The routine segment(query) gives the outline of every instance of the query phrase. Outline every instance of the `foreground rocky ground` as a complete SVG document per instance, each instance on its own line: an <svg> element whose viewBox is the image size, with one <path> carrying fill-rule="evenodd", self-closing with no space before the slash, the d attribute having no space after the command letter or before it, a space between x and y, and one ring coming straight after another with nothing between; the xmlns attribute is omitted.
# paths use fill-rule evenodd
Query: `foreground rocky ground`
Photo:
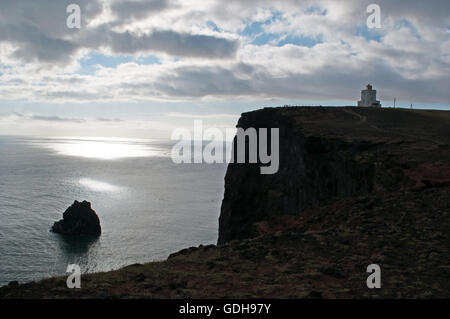
<svg viewBox="0 0 450 319"><path fill-rule="evenodd" d="M450 298L450 112L360 109L350 108L331 109L280 108L249 113L241 119L242 125L266 125L266 120L275 121L288 130L281 135L295 136L280 146L280 173L276 176L261 176L256 168L230 167L227 174L219 237L220 245L190 248L171 255L167 261L132 265L119 270L82 276L82 289L66 288L66 277L46 279L40 282L0 287L0 298ZM370 263L381 266L382 289L368 289L366 268Z"/></svg>

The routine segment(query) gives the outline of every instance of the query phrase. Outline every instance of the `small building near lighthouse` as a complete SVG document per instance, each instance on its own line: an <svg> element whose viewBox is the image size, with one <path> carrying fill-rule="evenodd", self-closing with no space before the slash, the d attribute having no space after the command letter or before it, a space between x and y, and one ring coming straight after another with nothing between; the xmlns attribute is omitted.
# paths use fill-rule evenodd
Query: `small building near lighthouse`
<svg viewBox="0 0 450 319"><path fill-rule="evenodd" d="M373 89L371 84L366 85L366 89L361 91L361 99L358 103L358 107L381 107L381 105L380 101L377 101L376 97L377 91Z"/></svg>

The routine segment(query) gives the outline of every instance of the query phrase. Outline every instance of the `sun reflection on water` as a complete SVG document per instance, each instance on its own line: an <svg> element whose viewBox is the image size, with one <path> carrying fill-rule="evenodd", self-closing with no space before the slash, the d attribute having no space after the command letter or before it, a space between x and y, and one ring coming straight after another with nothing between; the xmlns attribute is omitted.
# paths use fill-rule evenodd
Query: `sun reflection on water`
<svg viewBox="0 0 450 319"><path fill-rule="evenodd" d="M80 184L85 187L89 189L94 191L105 192L119 192L123 190L123 187L114 185L109 183L99 181L88 178L81 178L79 181Z"/></svg>
<svg viewBox="0 0 450 319"><path fill-rule="evenodd" d="M36 143L35 145L51 149L53 151L59 155L108 160L113 160L125 158L151 157L158 156L164 156L164 152L161 150L140 141L104 139L94 138L96 139L55 139L48 142L40 143Z"/></svg>

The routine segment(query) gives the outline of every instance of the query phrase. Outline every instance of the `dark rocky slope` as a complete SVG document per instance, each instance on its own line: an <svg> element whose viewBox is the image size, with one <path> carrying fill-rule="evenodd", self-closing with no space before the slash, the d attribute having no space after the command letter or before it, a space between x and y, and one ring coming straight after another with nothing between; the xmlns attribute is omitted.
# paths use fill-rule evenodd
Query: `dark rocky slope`
<svg viewBox="0 0 450 319"><path fill-rule="evenodd" d="M172 255L166 262L133 265L113 272L83 275L81 290L66 289L65 277L48 279L40 282L0 288L0 298L221 298L225 297L254 298L450 298L450 112L390 109L324 108L277 108L245 113L238 124L244 127L280 127L280 169L277 175L260 175L258 165L230 165L226 177L225 193L220 220L219 245L185 249ZM382 268L382 289L368 289L366 267L374 262Z"/></svg>
<svg viewBox="0 0 450 319"><path fill-rule="evenodd" d="M237 125L245 129L249 127L264 128L280 127L280 169L276 175L260 175L259 165L248 165L230 164L225 179L225 195L222 205L219 230L219 244L225 243L231 240L247 238L257 235L254 228L256 222L286 215L297 215L306 209L319 206L338 198L376 194L383 196L395 191L412 189L413 183L422 183L419 176L412 176L416 173L428 174L441 171L446 172L440 182L438 176L431 177L430 183L449 183L450 155L449 151L450 129L448 112L418 111L395 109L349 108L286 108L266 109L244 114Z"/></svg>

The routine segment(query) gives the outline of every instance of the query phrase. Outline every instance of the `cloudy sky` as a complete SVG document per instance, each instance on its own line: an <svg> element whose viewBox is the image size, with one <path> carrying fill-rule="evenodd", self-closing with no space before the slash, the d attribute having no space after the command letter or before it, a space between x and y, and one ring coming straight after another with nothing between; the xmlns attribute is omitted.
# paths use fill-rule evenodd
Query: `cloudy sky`
<svg viewBox="0 0 450 319"><path fill-rule="evenodd" d="M404 106L450 109L450 0L372 0L368 1L292 0L279 1L267 0L42 0L0 0L0 134L74 135L156 137L170 137L171 128L192 125L194 119L202 119L210 126L233 127L240 113L266 106L291 105L355 105L360 90L369 82L375 86L384 105L391 105L394 97ZM80 5L82 24L80 29L69 29L66 24L68 14L65 9L72 3ZM368 29L366 9L373 2L381 7L381 29Z"/></svg>

